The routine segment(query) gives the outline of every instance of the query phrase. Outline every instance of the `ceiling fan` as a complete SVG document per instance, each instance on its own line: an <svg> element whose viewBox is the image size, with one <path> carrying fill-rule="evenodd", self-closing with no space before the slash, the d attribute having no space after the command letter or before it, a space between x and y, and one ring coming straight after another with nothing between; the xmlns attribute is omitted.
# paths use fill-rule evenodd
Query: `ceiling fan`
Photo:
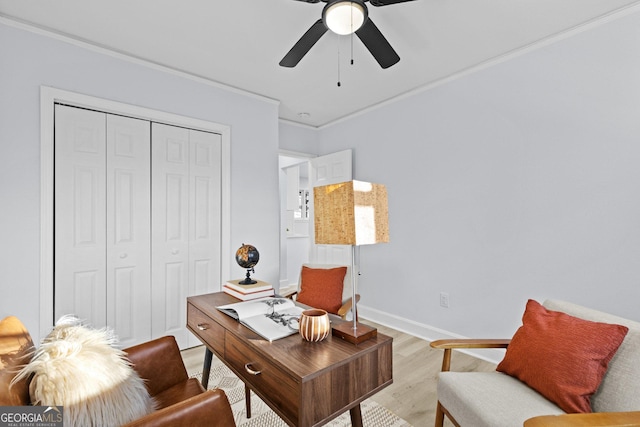
<svg viewBox="0 0 640 427"><path fill-rule="evenodd" d="M304 34L278 64L284 67L295 67L319 39L329 30L342 35L355 33L379 64L385 69L397 63L401 59L374 23L368 16L368 10L365 2L369 1L372 6L385 6L414 0L295 0L310 3L318 3L322 1L326 3L322 12L322 18L315 22Z"/></svg>

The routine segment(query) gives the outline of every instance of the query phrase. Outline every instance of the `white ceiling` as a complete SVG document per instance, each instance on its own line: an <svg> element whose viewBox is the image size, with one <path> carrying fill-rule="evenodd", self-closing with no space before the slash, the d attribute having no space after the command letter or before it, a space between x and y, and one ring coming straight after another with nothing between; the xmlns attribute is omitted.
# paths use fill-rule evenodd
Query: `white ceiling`
<svg viewBox="0 0 640 427"><path fill-rule="evenodd" d="M277 64L305 31L320 17L324 3L313 4L292 0L116 0L103 1L77 0L37 1L33 0L0 0L0 15L24 22L141 59L280 101L280 118L313 126L322 126L409 92L420 89L580 27L637 4L640 0L419 0L382 7L369 6L369 16L401 57L399 63L385 70L380 67L356 36L353 40L354 65L350 65L351 38L327 32L295 68L283 68ZM339 71L341 86L337 86Z"/></svg>

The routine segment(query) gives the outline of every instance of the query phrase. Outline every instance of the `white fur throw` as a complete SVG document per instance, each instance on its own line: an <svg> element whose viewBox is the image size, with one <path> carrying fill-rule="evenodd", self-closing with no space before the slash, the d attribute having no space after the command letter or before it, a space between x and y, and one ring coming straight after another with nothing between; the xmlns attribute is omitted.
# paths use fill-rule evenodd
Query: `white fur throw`
<svg viewBox="0 0 640 427"><path fill-rule="evenodd" d="M154 403L144 384L125 357L124 352L114 347L118 340L110 329L96 330L83 326L79 320L72 316L64 316L56 324L53 330L43 341L31 361L19 374L19 378L34 374L30 384L30 396L33 404L49 406L60 405L64 407L64 426L119 426L148 414L154 410Z"/></svg>

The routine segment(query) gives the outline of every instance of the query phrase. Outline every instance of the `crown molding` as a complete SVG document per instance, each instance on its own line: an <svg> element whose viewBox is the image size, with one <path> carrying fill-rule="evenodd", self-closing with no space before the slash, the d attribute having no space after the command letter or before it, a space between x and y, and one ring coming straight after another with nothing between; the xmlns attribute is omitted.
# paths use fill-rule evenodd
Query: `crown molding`
<svg viewBox="0 0 640 427"><path fill-rule="evenodd" d="M272 98L219 82L194 74L145 59L99 44L61 32L35 25L10 16L0 14L0 23L37 34L64 42L75 46L148 68L183 78L202 84L272 104L279 105L280 101Z"/></svg>

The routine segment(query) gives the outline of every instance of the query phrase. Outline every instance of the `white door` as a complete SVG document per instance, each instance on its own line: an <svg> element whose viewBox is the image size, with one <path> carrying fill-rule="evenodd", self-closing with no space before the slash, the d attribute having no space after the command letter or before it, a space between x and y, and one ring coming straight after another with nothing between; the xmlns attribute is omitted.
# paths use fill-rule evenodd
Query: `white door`
<svg viewBox="0 0 640 427"><path fill-rule="evenodd" d="M190 295L195 295L220 291L221 266L219 261L221 257L221 200L220 196L221 180L221 168L222 146L220 134L189 130L190 149L189 226Z"/></svg>
<svg viewBox="0 0 640 427"><path fill-rule="evenodd" d="M107 324L116 331L121 346L125 348L149 340L151 336L151 288L150 267L151 249L149 216L150 210L150 122L126 117L107 114L107 151L106 155L107 173L106 192L107 208L106 223L107 237L106 241L107 287L106 301L107 313Z"/></svg>
<svg viewBox="0 0 640 427"><path fill-rule="evenodd" d="M221 181L222 144L221 135L205 132L189 130L190 148L189 224L189 296L221 291L220 279L221 275L221 199L220 195ZM192 347L202 344L192 333L187 333L188 339L187 347ZM186 314L183 325L186 325ZM186 306L185 300L182 306Z"/></svg>
<svg viewBox="0 0 640 427"><path fill-rule="evenodd" d="M200 344L186 329L186 296L220 291L221 263L221 192L222 139L220 135L72 107L56 105L55 142L55 208L54 315L56 319L65 314L75 314L95 327L109 326L115 330L121 346L127 347L164 335L175 335L181 348Z"/></svg>
<svg viewBox="0 0 640 427"><path fill-rule="evenodd" d="M152 243L152 336L174 335L181 349L199 343L186 331L186 296L220 290L220 238L221 202L220 198L221 168L221 139L220 135L161 124L152 123Z"/></svg>
<svg viewBox="0 0 640 427"><path fill-rule="evenodd" d="M57 105L55 133L56 142L55 153L55 305L54 314L56 319L65 314L74 314L96 327L108 326L114 329L124 347L148 340L150 336L150 234L149 217L150 203L149 122L66 106Z"/></svg>
<svg viewBox="0 0 640 427"><path fill-rule="evenodd" d="M54 225L55 229L54 246L55 253L54 274L55 298L54 315L56 320L64 314L74 314L97 327L107 326L105 298L106 294L106 195L105 191L106 169L106 114L86 110L55 105L55 190Z"/></svg>
<svg viewBox="0 0 640 427"><path fill-rule="evenodd" d="M309 161L309 183L311 188L348 181L352 180L352 149L346 150L314 158ZM351 265L352 257L351 246L347 245L315 245L313 195L310 193L310 219L309 223L311 240L309 258L309 263Z"/></svg>
<svg viewBox="0 0 640 427"><path fill-rule="evenodd" d="M152 209L153 214L152 229L153 254L152 261L152 335L156 337L164 335L175 335L179 344L186 340L183 321L185 308L174 302L185 301L187 296L188 274L188 191L189 184L188 155L188 129L153 123L152 128Z"/></svg>

